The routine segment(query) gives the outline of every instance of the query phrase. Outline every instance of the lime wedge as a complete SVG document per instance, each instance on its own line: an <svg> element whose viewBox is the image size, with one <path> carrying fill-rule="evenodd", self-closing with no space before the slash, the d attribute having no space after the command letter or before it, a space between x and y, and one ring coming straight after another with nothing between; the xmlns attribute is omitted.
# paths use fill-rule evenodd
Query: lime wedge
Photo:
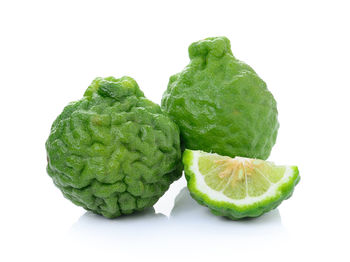
<svg viewBox="0 0 350 262"><path fill-rule="evenodd" d="M284 200L291 196L295 186L300 180L299 172L297 166L278 166L271 162L255 159L239 157L232 158L212 153L208 153L201 151L194 151L186 149L183 156L183 160L188 187L192 197L199 203L208 207L216 215L226 216L231 219L235 220L247 217L257 217L275 208Z"/></svg>

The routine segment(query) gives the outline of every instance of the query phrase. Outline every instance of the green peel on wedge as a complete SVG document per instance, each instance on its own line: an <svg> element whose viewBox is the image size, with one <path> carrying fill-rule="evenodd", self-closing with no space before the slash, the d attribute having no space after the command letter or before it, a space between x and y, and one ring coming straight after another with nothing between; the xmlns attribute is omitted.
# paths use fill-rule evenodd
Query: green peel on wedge
<svg viewBox="0 0 350 262"><path fill-rule="evenodd" d="M212 153L208 153L201 151L195 151L186 149L183 156L183 161L188 187L192 197L199 203L208 207L214 215L224 216L234 220L240 219L246 217L257 217L277 207L283 200L287 199L292 195L294 188L300 179L298 168L295 166L280 166L270 162L257 159L238 157L232 158Z"/></svg>

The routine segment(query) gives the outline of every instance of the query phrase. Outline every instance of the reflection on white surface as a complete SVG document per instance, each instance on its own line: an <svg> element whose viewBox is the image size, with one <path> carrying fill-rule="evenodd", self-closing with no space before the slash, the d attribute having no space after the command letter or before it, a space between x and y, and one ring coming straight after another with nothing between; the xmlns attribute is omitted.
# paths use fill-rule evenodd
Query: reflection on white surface
<svg viewBox="0 0 350 262"><path fill-rule="evenodd" d="M212 248L215 244L224 249L235 245L235 247L244 246L248 245L251 238L261 238L262 245L269 242L265 240L280 238L286 236L286 232L281 222L281 218L278 209L274 210L258 218L236 221L232 221L225 218L216 216L210 213L209 209L196 203L191 197L186 187L178 193L175 199L173 209L168 217L161 213L155 213L154 209L149 209L143 212L111 220L87 211L72 227L69 233L70 237L76 237L81 241L97 243L124 250L132 249L136 246L142 249L148 250L155 246L162 247L164 252L174 245L181 243L186 246L190 246L194 242L198 243L196 245L203 248Z"/></svg>

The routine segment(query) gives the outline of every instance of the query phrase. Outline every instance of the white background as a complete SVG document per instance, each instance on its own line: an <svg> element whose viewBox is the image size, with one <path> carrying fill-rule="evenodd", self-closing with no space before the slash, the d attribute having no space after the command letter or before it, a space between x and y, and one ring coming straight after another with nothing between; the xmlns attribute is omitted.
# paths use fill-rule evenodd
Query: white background
<svg viewBox="0 0 350 262"><path fill-rule="evenodd" d="M185 1L33 1L0 1L0 110L1 212L0 221L0 261L189 261L294 261L307 260L349 261L350 209L349 135L350 91L350 10L345 1ZM170 76L182 70L189 60L187 50L190 43L207 37L225 35L230 39L234 55L252 66L265 81L278 102L280 128L277 142L269 159L280 164L294 164L299 166L301 178L292 198L286 201L277 209L257 219L237 222L217 217L191 199L186 189L184 177L175 183L153 209L141 214L110 220L88 213L64 199L45 171L46 155L44 146L52 122L68 102L80 99L87 86L97 76L134 77L148 98L159 103Z"/></svg>

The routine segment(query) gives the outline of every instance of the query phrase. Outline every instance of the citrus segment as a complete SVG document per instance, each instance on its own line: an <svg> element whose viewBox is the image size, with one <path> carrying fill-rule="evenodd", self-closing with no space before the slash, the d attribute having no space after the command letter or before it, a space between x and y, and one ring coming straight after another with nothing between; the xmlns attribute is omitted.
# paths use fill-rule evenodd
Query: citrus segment
<svg viewBox="0 0 350 262"><path fill-rule="evenodd" d="M194 151L186 149L184 153L183 160L185 168L185 173L191 195L200 203L209 207L213 213L223 215L235 220L244 217L253 217L258 216L276 207L285 199L291 196L295 186L300 180L298 169L294 166L278 166L271 162L255 159L239 157L232 158L212 153L208 153L201 151Z"/></svg>

